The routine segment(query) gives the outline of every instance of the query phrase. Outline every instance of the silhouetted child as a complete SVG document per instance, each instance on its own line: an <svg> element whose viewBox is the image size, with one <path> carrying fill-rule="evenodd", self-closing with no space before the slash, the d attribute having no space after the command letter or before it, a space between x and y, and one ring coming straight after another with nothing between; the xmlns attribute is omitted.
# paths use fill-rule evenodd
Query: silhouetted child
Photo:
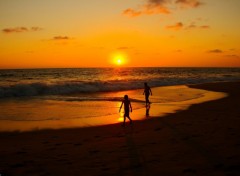
<svg viewBox="0 0 240 176"><path fill-rule="evenodd" d="M119 110L120 113L123 103L124 105L124 119L123 126L125 126L126 117L130 120L130 124L132 124L132 120L129 115L129 109L130 111L130 108L132 113L132 108L130 100L128 99L128 95L125 95L124 98L124 100L123 100Z"/></svg>

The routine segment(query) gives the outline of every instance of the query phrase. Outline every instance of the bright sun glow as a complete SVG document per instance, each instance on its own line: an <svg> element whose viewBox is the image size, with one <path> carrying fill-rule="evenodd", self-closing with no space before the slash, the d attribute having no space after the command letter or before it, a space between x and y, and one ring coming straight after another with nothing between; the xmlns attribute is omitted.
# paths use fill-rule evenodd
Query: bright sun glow
<svg viewBox="0 0 240 176"><path fill-rule="evenodd" d="M121 59L118 59L117 62L119 65L123 62L122 61Z"/></svg>
<svg viewBox="0 0 240 176"><path fill-rule="evenodd" d="M124 57L120 55L116 55L118 56L115 56L115 64L118 65L122 65L124 61Z"/></svg>
<svg viewBox="0 0 240 176"><path fill-rule="evenodd" d="M126 64L126 56L122 54L117 54L113 56L113 64L119 66Z"/></svg>

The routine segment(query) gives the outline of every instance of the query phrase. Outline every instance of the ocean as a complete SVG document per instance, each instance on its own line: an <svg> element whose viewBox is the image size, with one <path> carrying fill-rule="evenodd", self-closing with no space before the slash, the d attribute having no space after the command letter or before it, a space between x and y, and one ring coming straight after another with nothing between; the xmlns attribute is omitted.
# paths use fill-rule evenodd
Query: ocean
<svg viewBox="0 0 240 176"><path fill-rule="evenodd" d="M4 124L11 123L35 122L35 124L50 121L58 121L75 120L81 121L86 126L94 125L100 118L97 117L118 116L118 110L122 99L125 94L129 95L134 110L144 109L144 97L142 94L145 81L153 89L153 96L150 97L150 101L154 104L167 104L171 106L174 103L194 99L201 97L206 93L205 91L190 89L182 85L224 81L240 81L240 68L72 68L58 69L24 69L0 70L0 124L0 131ZM89 122L85 119L91 119ZM37 126L31 128L38 128Z"/></svg>

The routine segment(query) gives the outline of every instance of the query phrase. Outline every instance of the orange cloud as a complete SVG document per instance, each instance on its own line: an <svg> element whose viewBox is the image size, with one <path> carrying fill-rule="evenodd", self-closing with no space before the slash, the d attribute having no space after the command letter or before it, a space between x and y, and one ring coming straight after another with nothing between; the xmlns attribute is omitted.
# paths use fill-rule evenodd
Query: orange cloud
<svg viewBox="0 0 240 176"><path fill-rule="evenodd" d="M133 47L128 47L122 46L124 47L118 47L117 50L126 50L133 49Z"/></svg>
<svg viewBox="0 0 240 176"><path fill-rule="evenodd" d="M173 52L180 53L183 51L180 49L176 49L178 50L174 50Z"/></svg>
<svg viewBox="0 0 240 176"><path fill-rule="evenodd" d="M204 25L199 27L202 29L209 29L211 27L207 25Z"/></svg>
<svg viewBox="0 0 240 176"><path fill-rule="evenodd" d="M190 24L190 25L185 28L188 29L193 29L198 27L194 24Z"/></svg>
<svg viewBox="0 0 240 176"><path fill-rule="evenodd" d="M207 25L205 25L199 26L194 23L194 22L189 25L184 26L182 22L179 22L173 25L166 26L167 29L175 30L179 30L184 28L185 30L194 29L208 29L211 27Z"/></svg>
<svg viewBox="0 0 240 176"><path fill-rule="evenodd" d="M38 27L33 27L29 28L25 27L17 27L13 28L8 28L2 29L2 32L5 33L9 34L12 33L18 33L27 32L31 32L32 31L33 32L42 30L42 28Z"/></svg>
<svg viewBox="0 0 240 176"><path fill-rule="evenodd" d="M2 30L2 32L7 33L15 33L26 32L29 30L25 27L17 27L15 28L6 28Z"/></svg>
<svg viewBox="0 0 240 176"><path fill-rule="evenodd" d="M188 7L195 8L200 6L204 4L203 3L197 0L176 0L175 3L180 5L184 7Z"/></svg>
<svg viewBox="0 0 240 176"><path fill-rule="evenodd" d="M224 52L220 49L216 49L207 51L209 53L222 53Z"/></svg>
<svg viewBox="0 0 240 176"><path fill-rule="evenodd" d="M184 29L198 29L196 28L201 29L208 29L211 27L207 25L198 26L193 23L189 25Z"/></svg>
<svg viewBox="0 0 240 176"><path fill-rule="evenodd" d="M176 5L174 6L179 6L194 8L198 7L203 4L198 0L176 0L173 4L172 0L146 0L148 1L137 9L135 9L129 8L123 11L123 14L132 17L136 17L141 15L145 15L162 14L170 14L171 12L169 6ZM173 9L172 7L171 9Z"/></svg>
<svg viewBox="0 0 240 176"><path fill-rule="evenodd" d="M34 31L39 31L44 30L42 28L38 27L31 27L31 29L29 30Z"/></svg>
<svg viewBox="0 0 240 176"><path fill-rule="evenodd" d="M183 23L181 22L179 22L173 25L166 26L167 29L179 30L183 28Z"/></svg>
<svg viewBox="0 0 240 176"><path fill-rule="evenodd" d="M231 55L226 55L226 57L236 58L240 58L238 55L233 54Z"/></svg>
<svg viewBox="0 0 240 176"><path fill-rule="evenodd" d="M131 17L136 17L141 15L145 15L160 14L168 14L171 12L166 7L159 5L149 4L145 4L147 5L142 6L141 10L135 10L131 8L129 8L123 11L123 14Z"/></svg>
<svg viewBox="0 0 240 176"><path fill-rule="evenodd" d="M54 36L52 40L70 40L70 37L66 36L55 36L55 38Z"/></svg>
<svg viewBox="0 0 240 176"><path fill-rule="evenodd" d="M125 10L124 9L123 14L131 17L134 17L142 15L142 11L137 11L131 8L129 8Z"/></svg>

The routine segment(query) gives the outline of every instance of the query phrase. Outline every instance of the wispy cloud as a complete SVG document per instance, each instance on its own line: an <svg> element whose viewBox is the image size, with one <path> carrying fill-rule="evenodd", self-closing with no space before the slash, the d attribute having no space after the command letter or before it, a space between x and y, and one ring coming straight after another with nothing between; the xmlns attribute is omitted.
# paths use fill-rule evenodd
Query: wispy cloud
<svg viewBox="0 0 240 176"><path fill-rule="evenodd" d="M223 53L223 50L219 49L212 49L214 50L209 50L206 52L211 53Z"/></svg>
<svg viewBox="0 0 240 176"><path fill-rule="evenodd" d="M61 45L65 45L71 43L74 38L68 36L62 35L57 35L55 36L51 37L53 38L45 39L41 40L44 42L48 42L53 43L59 45L59 44Z"/></svg>
<svg viewBox="0 0 240 176"><path fill-rule="evenodd" d="M179 7L177 6L192 8L196 8L203 4L198 0L147 0L144 4L139 6L139 7L134 9L132 8L128 8L123 11L123 14L131 17L135 17L143 15L163 14L169 14L173 12L170 10L175 8L169 8L173 6Z"/></svg>
<svg viewBox="0 0 240 176"><path fill-rule="evenodd" d="M184 52L180 49L176 49L178 50L173 50L173 52L179 53Z"/></svg>
<svg viewBox="0 0 240 176"><path fill-rule="evenodd" d="M71 38L67 36L56 36L51 39L53 40L70 40Z"/></svg>
<svg viewBox="0 0 240 176"><path fill-rule="evenodd" d="M181 22L179 22L173 25L166 26L167 29L179 30L183 28L183 23Z"/></svg>
<svg viewBox="0 0 240 176"><path fill-rule="evenodd" d="M175 30L179 30L183 29L187 30L194 29L209 29L210 27L211 26L205 25L200 25L200 26L195 24L194 22L188 25L186 25L181 22L177 22L176 24L166 26L166 29Z"/></svg>
<svg viewBox="0 0 240 176"><path fill-rule="evenodd" d="M181 5L183 7L187 7L196 8L202 5L203 5L203 3L197 0L176 0L175 3Z"/></svg>
<svg viewBox="0 0 240 176"><path fill-rule="evenodd" d="M123 14L132 17L134 17L142 15L162 14L169 14L170 12L170 11L166 5L171 1L169 0L148 0L146 3L140 6L137 9L129 8L123 11Z"/></svg>
<svg viewBox="0 0 240 176"><path fill-rule="evenodd" d="M145 5L139 10L135 10L131 8L129 8L123 11L123 14L131 17L135 17L143 15L161 14L169 14L170 12L167 8L159 5L154 6L152 5Z"/></svg>
<svg viewBox="0 0 240 176"><path fill-rule="evenodd" d="M199 26L199 28L204 29L210 29L210 26L208 25L201 25L203 26Z"/></svg>
<svg viewBox="0 0 240 176"><path fill-rule="evenodd" d="M131 8L129 8L125 10L124 9L123 14L131 17L136 17L142 15L143 12L142 11L138 11Z"/></svg>
<svg viewBox="0 0 240 176"><path fill-rule="evenodd" d="M122 47L118 47L117 50L126 50L133 49L133 47L130 47L124 46Z"/></svg>
<svg viewBox="0 0 240 176"><path fill-rule="evenodd" d="M226 57L236 58L240 58L240 56L233 54L231 55L226 55Z"/></svg>
<svg viewBox="0 0 240 176"><path fill-rule="evenodd" d="M39 31L43 30L43 28L37 27L32 27L31 26L30 31Z"/></svg>
<svg viewBox="0 0 240 176"><path fill-rule="evenodd" d="M31 28L23 27L16 27L14 28L6 28L2 29L2 32L8 34L13 33L17 33L30 32L34 32L44 30L42 28L38 27L29 27Z"/></svg>
<svg viewBox="0 0 240 176"><path fill-rule="evenodd" d="M210 29L210 26L208 25L201 25L199 26L193 23L191 24L186 26L185 29Z"/></svg>

